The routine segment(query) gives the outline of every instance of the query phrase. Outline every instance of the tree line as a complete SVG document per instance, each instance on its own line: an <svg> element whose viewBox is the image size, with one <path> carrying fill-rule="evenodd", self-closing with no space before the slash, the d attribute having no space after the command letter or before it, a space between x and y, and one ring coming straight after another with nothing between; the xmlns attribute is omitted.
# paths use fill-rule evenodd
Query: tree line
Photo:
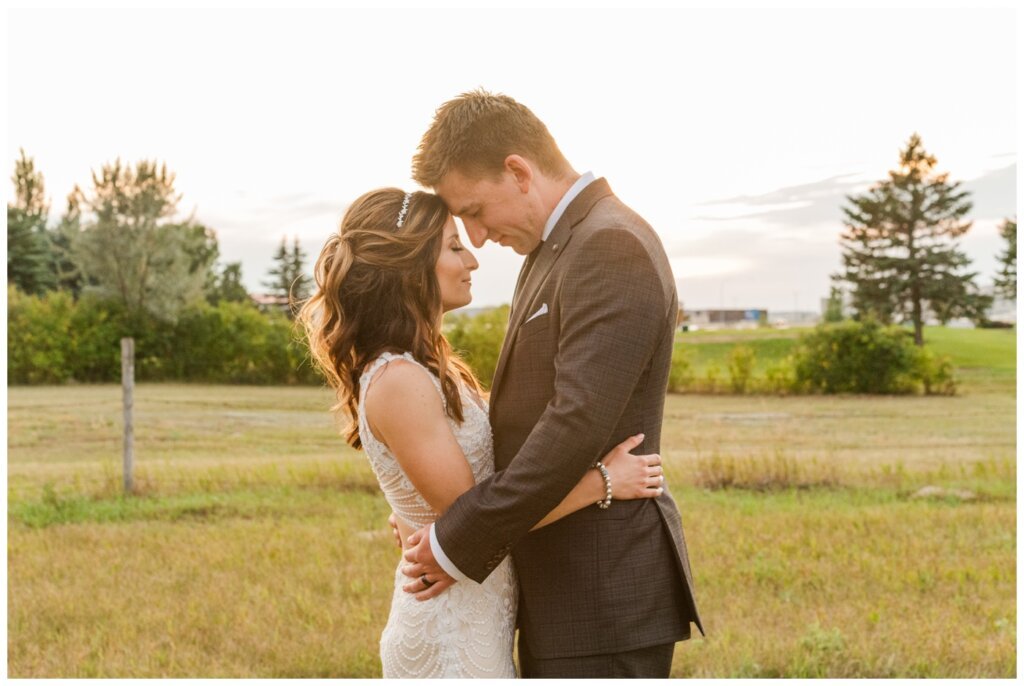
<svg viewBox="0 0 1024 686"><path fill-rule="evenodd" d="M119 303L128 313L173 322L183 310L204 300L213 306L221 302L248 303L252 301L242 282L241 262L218 263L219 249L216 232L191 216L177 220L181 196L174 188L175 175L156 161L141 160L133 167L117 160L92 173L92 185L87 193L76 185L68 196L64 212L55 224L49 225L50 206L46 198L43 175L22 149L12 177L15 191L13 202L8 204L8 283L33 296L56 290L68 291L75 299L87 292ZM290 251L283 237L266 280L262 282L270 294L291 305L308 297L312 280L305 272L306 256L295 237ZM282 308L290 314L295 307Z"/></svg>
<svg viewBox="0 0 1024 686"><path fill-rule="evenodd" d="M243 287L240 261L221 264L216 232L193 217L177 218L181 196L174 189L175 175L155 161L142 161L132 167L117 160L92 173L91 189L73 188L60 219L50 224L43 176L22 150L13 174L14 200L8 204L9 378L14 383L43 383L70 380L117 381L118 337L137 336L139 380L169 379L261 383L319 382L298 332L289 324L298 303L308 297L312 281L303 268L306 258L296 238L290 248L283 237L263 285L274 298L258 306ZM900 152L898 167L863 194L847 196L841 236L842 270L835 274L825 321L844 320L844 299L848 293L857 322L912 325L914 343L923 346L923 324L929 313L943 323L962 316L984 325L993 297L982 292L958 241L973 225L966 218L972 206L967 192L938 167L915 133ZM450 316L447 329L454 345L487 383L504 334L507 317L499 310L474 322L464 315ZM995 281L995 293L1016 300L1016 220L1007 218L999 229L1005 243Z"/></svg>
<svg viewBox="0 0 1024 686"><path fill-rule="evenodd" d="M283 237L264 284L271 297L258 305L243 286L241 262L221 263L216 232L192 216L179 218L180 194L174 189L175 176L165 164L144 160L132 166L117 160L93 172L88 190L75 186L58 221L51 223L43 175L22 149L13 173L14 195L8 206L8 372L11 383L57 383L70 380L100 382L116 381L119 374L119 337L136 337L136 369L139 380L185 380L260 383L318 382L320 378L308 362L305 348L291 322L298 303L308 297L313 279L305 273L306 256L295 238L290 248Z"/></svg>

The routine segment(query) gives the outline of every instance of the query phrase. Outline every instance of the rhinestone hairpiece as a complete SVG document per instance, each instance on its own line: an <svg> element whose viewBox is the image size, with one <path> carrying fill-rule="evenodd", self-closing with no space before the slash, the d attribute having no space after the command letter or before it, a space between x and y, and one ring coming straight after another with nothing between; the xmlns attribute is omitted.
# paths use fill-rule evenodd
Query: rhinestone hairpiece
<svg viewBox="0 0 1024 686"><path fill-rule="evenodd" d="M401 228L403 226L404 220L408 210L409 204L411 197L411 193L406 193L403 200L402 206L398 215L396 226L397 228Z"/></svg>

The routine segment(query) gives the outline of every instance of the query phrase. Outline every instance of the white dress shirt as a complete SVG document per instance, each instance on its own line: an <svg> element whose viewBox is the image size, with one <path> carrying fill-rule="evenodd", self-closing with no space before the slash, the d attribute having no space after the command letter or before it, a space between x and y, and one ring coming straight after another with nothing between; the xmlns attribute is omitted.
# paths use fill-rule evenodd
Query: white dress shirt
<svg viewBox="0 0 1024 686"><path fill-rule="evenodd" d="M579 177L563 196L547 219L542 236L542 242L546 241L569 205L587 186L595 180L593 173L588 171ZM440 545L435 533L434 523L429 526L429 536L431 550L440 567L455 579L459 581L464 581L470 579L462 573L446 555Z"/></svg>

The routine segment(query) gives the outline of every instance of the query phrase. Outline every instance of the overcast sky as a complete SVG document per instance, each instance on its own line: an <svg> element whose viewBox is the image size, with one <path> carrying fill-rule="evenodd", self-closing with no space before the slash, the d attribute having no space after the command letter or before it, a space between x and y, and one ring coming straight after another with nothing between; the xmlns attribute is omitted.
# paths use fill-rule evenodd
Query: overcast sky
<svg viewBox="0 0 1024 686"><path fill-rule="evenodd" d="M995 225L1016 213L1015 15L1012 10L352 10L150 10L12 10L8 16L8 166L23 147L44 175L55 221L73 184L89 187L90 171L108 160L158 158L176 172L182 210L217 230L223 261L241 261L247 287L258 291L282 235L298 236L312 261L351 200L371 188L394 185L412 189L409 161L438 104L478 85L511 95L531 108L546 123L575 169L607 177L614 191L653 225L666 245L685 306L817 310L839 261L842 197L862 190L896 164L898 150L915 130L944 169L974 192L974 227L962 244L988 284L1002 246ZM491 244L477 253L482 267L474 278L475 306L509 302L522 257Z"/></svg>

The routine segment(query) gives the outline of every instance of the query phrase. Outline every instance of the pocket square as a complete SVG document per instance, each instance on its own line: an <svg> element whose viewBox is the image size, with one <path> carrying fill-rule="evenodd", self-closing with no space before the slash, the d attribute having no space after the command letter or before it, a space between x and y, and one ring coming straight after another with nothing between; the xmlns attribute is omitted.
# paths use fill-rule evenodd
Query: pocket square
<svg viewBox="0 0 1024 686"><path fill-rule="evenodd" d="M546 303L545 303L523 323L525 324L529 322L536 318L545 314L549 311Z"/></svg>

